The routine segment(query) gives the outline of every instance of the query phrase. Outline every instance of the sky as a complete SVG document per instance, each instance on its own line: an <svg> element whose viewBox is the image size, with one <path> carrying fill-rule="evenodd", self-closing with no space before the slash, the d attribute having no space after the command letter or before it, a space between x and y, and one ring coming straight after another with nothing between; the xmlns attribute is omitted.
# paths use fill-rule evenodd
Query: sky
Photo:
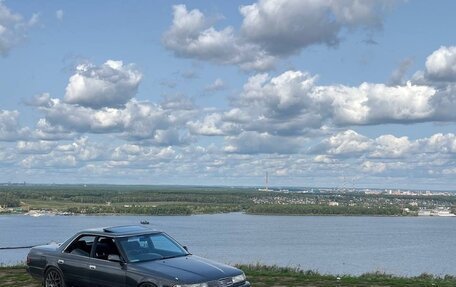
<svg viewBox="0 0 456 287"><path fill-rule="evenodd" d="M0 182L57 183L140 184L259 186L264 184L266 171L271 186L355 187L456 190L456 34L455 1L329 0L185 1L64 1L0 0Z"/></svg>

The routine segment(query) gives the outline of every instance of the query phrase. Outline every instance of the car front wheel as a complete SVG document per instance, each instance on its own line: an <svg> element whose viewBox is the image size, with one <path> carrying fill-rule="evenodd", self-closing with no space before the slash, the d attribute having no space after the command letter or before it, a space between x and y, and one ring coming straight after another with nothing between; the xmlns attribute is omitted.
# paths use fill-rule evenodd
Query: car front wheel
<svg viewBox="0 0 456 287"><path fill-rule="evenodd" d="M65 283L64 282L63 277L60 272L56 269L54 268L50 268L46 273L44 283L44 287L65 287Z"/></svg>

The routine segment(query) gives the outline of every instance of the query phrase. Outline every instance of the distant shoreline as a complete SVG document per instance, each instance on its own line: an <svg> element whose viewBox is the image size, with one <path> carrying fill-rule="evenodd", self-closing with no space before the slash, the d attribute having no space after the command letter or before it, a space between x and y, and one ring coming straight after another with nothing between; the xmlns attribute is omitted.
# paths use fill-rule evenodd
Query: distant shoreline
<svg viewBox="0 0 456 287"><path fill-rule="evenodd" d="M135 187L125 186L22 186L20 187L0 187L0 212L19 213L36 212L31 216L40 216L44 214L69 216L81 214L92 215L104 215L173 216L207 214L220 214L232 212L243 212L254 215L328 216L392 216L396 217L409 216L455 216L456 210L456 196L444 194L425 194L406 192L392 193L355 192L351 191L311 190L305 192L277 191L260 191L256 189L213 187L149 187L139 186Z"/></svg>
<svg viewBox="0 0 456 287"><path fill-rule="evenodd" d="M68 215L62 215L57 213L59 212L53 213L43 214L38 216L34 216L30 215L26 212L22 212L8 213L6 212L0 213L0 216L16 215L20 216L41 217L52 217L56 216L61 217L84 216L135 216L139 217L158 216L185 216L208 215L213 215L235 213L242 213L247 215L258 216L282 216L305 217L395 217L402 218L406 217L435 218L442 218L453 217L451 216L445 216L425 215L421 216L417 215L393 215L371 214L299 214L271 213L254 213L243 211L234 211L232 212L204 213L192 214L143 214L121 213L80 213Z"/></svg>

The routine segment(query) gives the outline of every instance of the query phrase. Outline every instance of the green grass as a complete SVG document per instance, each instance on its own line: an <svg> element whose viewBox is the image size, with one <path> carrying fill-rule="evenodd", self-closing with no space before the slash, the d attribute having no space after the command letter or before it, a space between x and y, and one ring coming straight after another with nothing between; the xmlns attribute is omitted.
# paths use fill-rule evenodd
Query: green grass
<svg viewBox="0 0 456 287"><path fill-rule="evenodd" d="M314 271L305 271L295 268L258 265L238 265L246 274L253 286L258 287L266 286L270 287L279 286L291 286L295 287L302 286L331 286L346 287L350 286L393 287L405 286L424 287L438 286L445 287L456 286L456 277L451 276L437 277L427 274L423 274L416 277L404 277L396 276L380 273L369 273L359 276L341 275L343 276L321 274Z"/></svg>
<svg viewBox="0 0 456 287"><path fill-rule="evenodd" d="M29 287L41 287L38 281L34 280L26 271L24 266L17 266L13 267L0 267L0 287L14 286Z"/></svg>
<svg viewBox="0 0 456 287"><path fill-rule="evenodd" d="M325 286L346 287L397 287L401 286L420 287L445 287L456 286L456 277L452 276L438 277L429 274L425 274L415 277L404 277L396 276L380 273L369 273L358 276L353 276L345 275L341 276L320 274L314 271L305 271L295 268L258 265L238 265L246 274L253 287L321 287ZM29 287L40 287L39 282L31 278L26 272L24 266L17 266L13 267L0 267L0 287L14 286Z"/></svg>

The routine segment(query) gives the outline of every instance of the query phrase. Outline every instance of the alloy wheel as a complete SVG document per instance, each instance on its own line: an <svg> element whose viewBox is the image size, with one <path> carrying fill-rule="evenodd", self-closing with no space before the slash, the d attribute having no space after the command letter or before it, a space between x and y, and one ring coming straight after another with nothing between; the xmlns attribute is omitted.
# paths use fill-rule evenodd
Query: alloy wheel
<svg viewBox="0 0 456 287"><path fill-rule="evenodd" d="M47 273L45 281L45 287L64 287L64 284L62 278L60 274L57 270L52 269Z"/></svg>

